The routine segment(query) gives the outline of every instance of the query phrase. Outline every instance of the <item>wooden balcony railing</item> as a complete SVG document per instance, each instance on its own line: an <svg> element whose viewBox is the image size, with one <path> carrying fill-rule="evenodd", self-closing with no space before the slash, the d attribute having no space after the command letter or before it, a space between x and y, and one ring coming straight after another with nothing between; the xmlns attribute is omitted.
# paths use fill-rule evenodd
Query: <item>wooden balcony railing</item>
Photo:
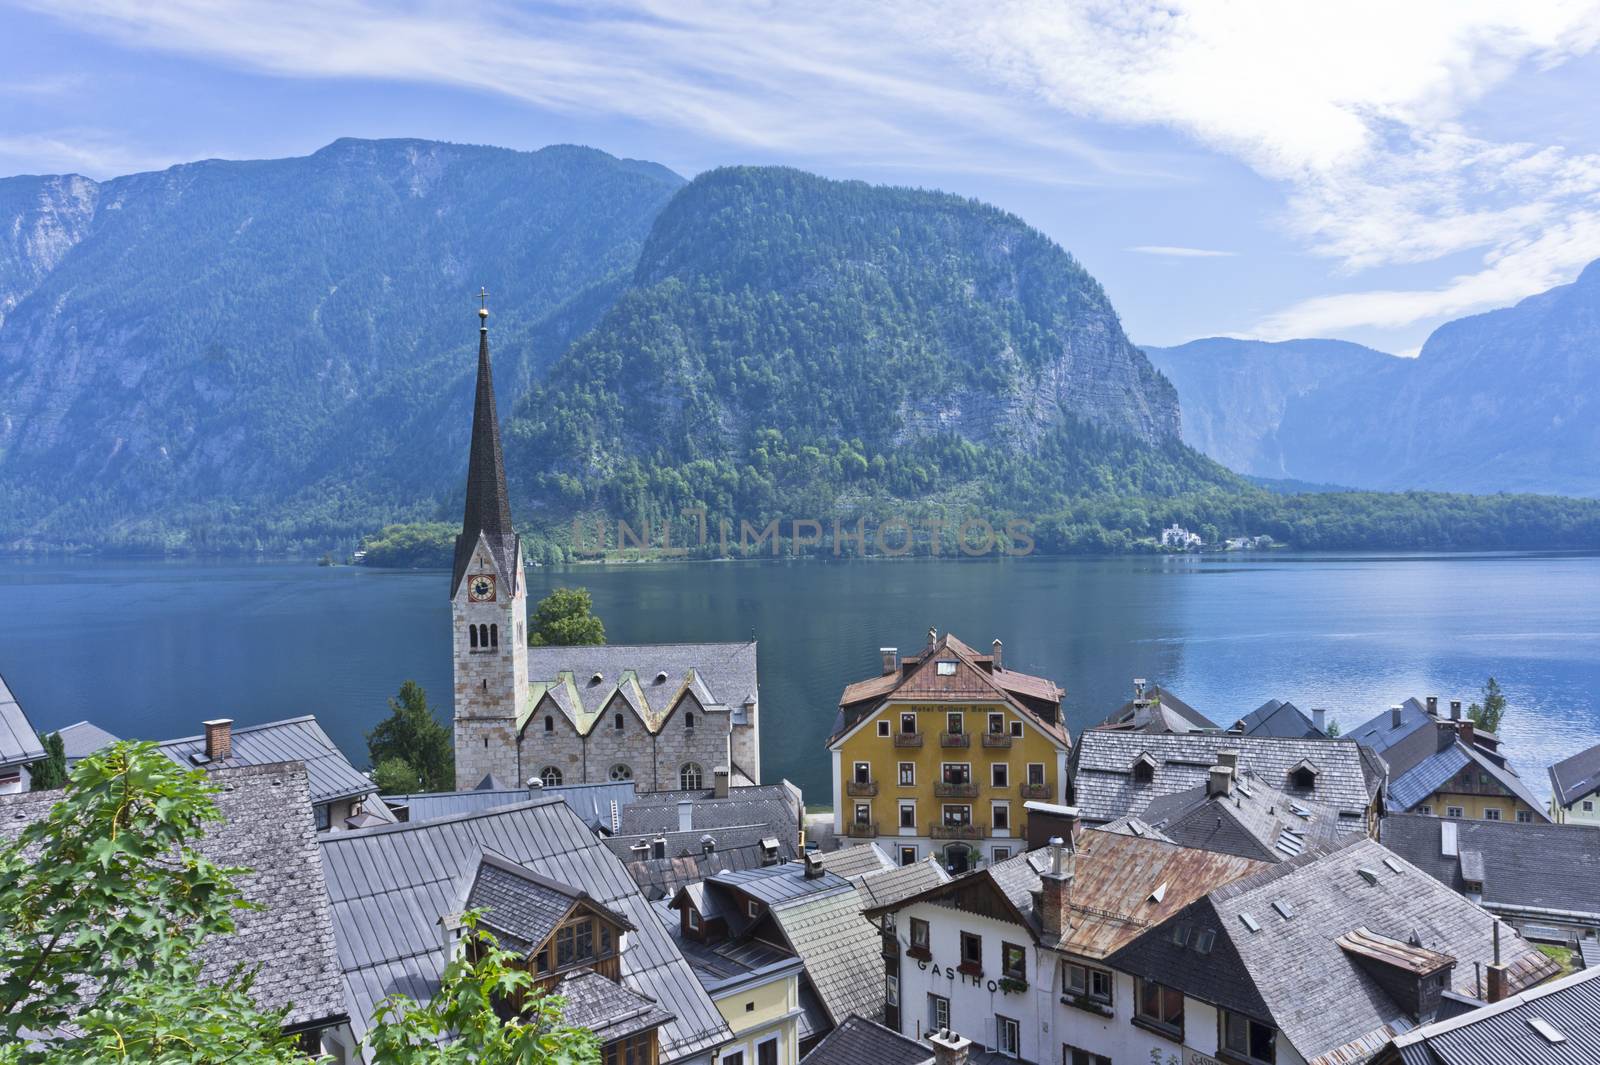
<svg viewBox="0 0 1600 1065"><path fill-rule="evenodd" d="M970 746L970 736L965 733L954 733L946 731L940 733L940 746L946 748L966 748Z"/></svg>
<svg viewBox="0 0 1600 1065"><path fill-rule="evenodd" d="M939 798L976 798L979 793L979 786L974 782L955 783L945 782L936 782L934 786L935 796Z"/></svg>
<svg viewBox="0 0 1600 1065"><path fill-rule="evenodd" d="M919 748L923 746L923 736L921 732L908 733L903 731L894 733L894 746L898 748Z"/></svg>
<svg viewBox="0 0 1600 1065"><path fill-rule="evenodd" d="M876 822L848 822L846 826L846 836L853 838L875 838L878 834L878 827Z"/></svg>
<svg viewBox="0 0 1600 1065"><path fill-rule="evenodd" d="M1051 799L1051 792L1048 784L1038 784L1022 783L1020 787L1020 794L1024 799L1047 800Z"/></svg>
<svg viewBox="0 0 1600 1065"><path fill-rule="evenodd" d="M873 797L879 794L879 786L876 780L863 781L850 780L846 786L847 795L851 797Z"/></svg>
<svg viewBox="0 0 1600 1065"><path fill-rule="evenodd" d="M986 748L1010 748L1012 744L1012 738L1008 733L984 732L982 738L982 746Z"/></svg>
<svg viewBox="0 0 1600 1065"><path fill-rule="evenodd" d="M959 824L947 824L940 822L933 822L929 828L929 837L935 839L964 840L981 840L987 836L987 825L975 823Z"/></svg>

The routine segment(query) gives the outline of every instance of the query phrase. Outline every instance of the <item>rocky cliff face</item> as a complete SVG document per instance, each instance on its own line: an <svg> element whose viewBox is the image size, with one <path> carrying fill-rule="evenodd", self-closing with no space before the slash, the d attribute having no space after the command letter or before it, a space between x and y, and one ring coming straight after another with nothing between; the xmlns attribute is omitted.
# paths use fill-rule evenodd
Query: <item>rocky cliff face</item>
<svg viewBox="0 0 1600 1065"><path fill-rule="evenodd" d="M97 183L78 175L0 179L0 326L4 325L5 317L86 237L94 218L100 191Z"/></svg>

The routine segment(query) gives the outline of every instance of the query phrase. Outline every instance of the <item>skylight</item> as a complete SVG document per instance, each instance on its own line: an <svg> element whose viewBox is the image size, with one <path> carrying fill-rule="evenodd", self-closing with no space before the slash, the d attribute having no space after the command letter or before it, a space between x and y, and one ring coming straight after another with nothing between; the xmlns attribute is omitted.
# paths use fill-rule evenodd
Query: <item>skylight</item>
<svg viewBox="0 0 1600 1065"><path fill-rule="evenodd" d="M1181 923L1174 926L1172 933L1172 940L1176 945L1183 946L1187 944L1191 933L1191 926L1187 923ZM1202 935L1206 934L1202 931Z"/></svg>
<svg viewBox="0 0 1600 1065"><path fill-rule="evenodd" d="M1258 921L1249 912L1242 912L1238 915L1240 919L1250 932L1255 933L1259 931L1261 927Z"/></svg>
<svg viewBox="0 0 1600 1065"><path fill-rule="evenodd" d="M1383 860L1385 865L1397 874L1403 872L1402 867L1396 859L1387 855Z"/></svg>
<svg viewBox="0 0 1600 1065"><path fill-rule="evenodd" d="M1202 929L1195 938L1194 948L1199 954L1206 955L1210 953L1215 940L1215 932L1210 929Z"/></svg>
<svg viewBox="0 0 1600 1065"><path fill-rule="evenodd" d="M1544 1019L1539 1017L1528 1017L1528 1023L1538 1034L1551 1043L1561 1043L1566 1041L1565 1035Z"/></svg>
<svg viewBox="0 0 1600 1065"><path fill-rule="evenodd" d="M1361 877L1368 881L1369 884L1376 884L1378 880L1378 873L1373 869L1366 867L1359 867L1357 871Z"/></svg>
<svg viewBox="0 0 1600 1065"><path fill-rule="evenodd" d="M1274 909L1278 911L1284 920L1291 920L1295 917L1296 913L1291 903L1285 900L1275 900L1272 904Z"/></svg>

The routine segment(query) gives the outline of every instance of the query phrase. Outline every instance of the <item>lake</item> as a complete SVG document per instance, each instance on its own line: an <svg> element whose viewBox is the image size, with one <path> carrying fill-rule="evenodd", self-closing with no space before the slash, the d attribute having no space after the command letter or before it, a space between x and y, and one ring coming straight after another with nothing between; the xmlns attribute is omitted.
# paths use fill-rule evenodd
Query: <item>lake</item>
<svg viewBox="0 0 1600 1065"><path fill-rule="evenodd" d="M1273 697L1327 709L1346 729L1412 694L1471 700L1491 673L1507 691L1510 707L1503 730L1513 762L1537 794L1548 795L1547 764L1600 740L1600 558L1526 555L1366 556L1253 554L1089 560L1039 558L967 561L690 563L535 569L528 574L532 600L558 585L587 585L613 642L759 639L764 774L798 782L813 802L827 802L831 786L824 745L843 684L877 673L879 646L918 649L933 625L983 649L1000 636L1008 666L1046 675L1064 686L1073 735L1129 699L1134 676L1158 682L1224 725ZM312 712L358 764L365 764L364 731L386 713L386 701L407 678L419 681L446 718L450 687L448 574L276 563L0 559L0 670L40 730L89 718L123 737L164 738L197 733L202 719L228 715L242 725Z"/></svg>

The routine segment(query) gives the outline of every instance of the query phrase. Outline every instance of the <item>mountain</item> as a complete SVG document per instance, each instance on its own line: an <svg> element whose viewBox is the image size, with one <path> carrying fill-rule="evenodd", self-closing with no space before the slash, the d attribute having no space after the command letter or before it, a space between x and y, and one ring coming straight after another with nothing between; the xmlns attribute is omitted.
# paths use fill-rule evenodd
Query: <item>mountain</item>
<svg viewBox="0 0 1600 1065"><path fill-rule="evenodd" d="M1575 282L1523 300L1514 306L1453 321L1434 330L1415 359L1392 364L1386 371L1295 397L1284 412L1292 432L1281 433L1284 463L1295 478L1389 489L1420 488L1476 492L1533 492L1600 496L1600 263L1591 263Z"/></svg>
<svg viewBox="0 0 1600 1065"><path fill-rule="evenodd" d="M75 175L0 179L0 501L0 543L22 540L231 547L344 537L393 516L432 514L463 464L475 341L473 293L488 286L497 334L497 371L503 390L524 389L548 359L589 328L630 278L652 221L683 181L665 168L572 146L529 152L411 140L341 140L308 157L250 162L204 161L98 183Z"/></svg>
<svg viewBox="0 0 1600 1065"><path fill-rule="evenodd" d="M541 518L560 520L588 509L656 522L696 505L733 520L819 515L909 499L1034 506L1080 494L1158 494L1240 481L1181 445L1176 391L1128 340L1102 288L1068 253L1012 215L973 201L940 193L829 180L785 168L727 168L701 175L676 194L654 224L628 289L514 412L507 445L513 480Z"/></svg>
<svg viewBox="0 0 1600 1065"><path fill-rule="evenodd" d="M1300 429L1284 423L1291 401L1319 390L1340 389L1391 368L1399 359L1360 345L1336 340L1308 339L1273 343L1231 338L1207 338L1172 347L1147 347L1143 349L1154 365L1176 386L1182 407L1184 442L1233 470L1255 477L1274 478L1301 477L1287 467L1280 433L1292 436Z"/></svg>

